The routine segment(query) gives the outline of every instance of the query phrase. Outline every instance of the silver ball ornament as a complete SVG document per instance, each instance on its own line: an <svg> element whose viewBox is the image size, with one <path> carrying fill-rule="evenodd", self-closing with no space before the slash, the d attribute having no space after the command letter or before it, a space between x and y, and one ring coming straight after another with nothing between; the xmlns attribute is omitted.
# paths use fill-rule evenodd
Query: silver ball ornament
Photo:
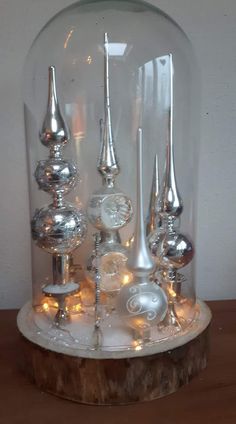
<svg viewBox="0 0 236 424"><path fill-rule="evenodd" d="M194 249L192 243L183 235L176 232L172 232L174 233L166 234L159 246L158 256L160 265L164 267L164 268L168 268L179 269L186 266L193 258L194 254Z"/></svg>
<svg viewBox="0 0 236 424"><path fill-rule="evenodd" d="M133 213L132 205L130 199L125 195L121 192L112 187L113 188L104 188L104 187L92 195L89 201L87 209L87 214L90 221L98 230L116 230L120 229L126 225L132 219Z"/></svg>
<svg viewBox="0 0 236 424"><path fill-rule="evenodd" d="M31 223L32 233L32 237L33 239L39 247L52 254L65 254L69 253L79 246L83 241L86 235L87 228L87 224L85 216L83 212L69 203L64 203L62 207L56 208L52 205L48 206L36 211Z"/></svg>
<svg viewBox="0 0 236 424"><path fill-rule="evenodd" d="M77 183L78 179L78 174L76 166L72 162L60 159L49 158L51 159L39 161L35 173L35 177L37 182L40 189L46 192L53 193L60 193L64 195L68 193Z"/></svg>

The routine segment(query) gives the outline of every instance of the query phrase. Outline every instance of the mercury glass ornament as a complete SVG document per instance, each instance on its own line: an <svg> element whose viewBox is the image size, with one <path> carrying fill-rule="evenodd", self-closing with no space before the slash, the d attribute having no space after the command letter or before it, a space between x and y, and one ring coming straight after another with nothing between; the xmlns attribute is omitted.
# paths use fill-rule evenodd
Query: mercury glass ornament
<svg viewBox="0 0 236 424"><path fill-rule="evenodd" d="M191 242L187 238L187 237L175 231L166 234L163 238L159 245L157 255L159 258L159 264L165 268L169 268L177 270L186 266L193 259L194 253L193 247Z"/></svg>
<svg viewBox="0 0 236 424"><path fill-rule="evenodd" d="M57 208L52 205L46 206L35 213L31 223L32 231L32 236L38 246L49 253L66 254L71 252L82 243L86 235L86 221L84 213L74 206L66 202L59 208Z"/></svg>
<svg viewBox="0 0 236 424"><path fill-rule="evenodd" d="M40 189L46 192L51 193L61 193L65 195L69 192L74 188L78 181L78 172L76 167L74 163L61 159L54 159L53 158L43 161L39 161L35 173L35 178L37 182Z"/></svg>
<svg viewBox="0 0 236 424"><path fill-rule="evenodd" d="M63 159L62 154L62 150L69 140L69 132L61 113L57 95L56 84L55 67L49 66L49 77L48 100L47 109L40 135L41 144L49 148L49 158L38 163L35 174L35 178L40 189L52 195L53 199L53 203L36 211L31 222L32 238L39 247L52 255L52 281L42 287L43 295L55 298L58 303L58 310L55 317L55 323L58 325L69 320L69 314L65 305L66 297L77 292L79 287L78 282L72 281L70 272L71 258L71 254L83 241L85 237L87 228L85 215L82 211L73 205L64 201L64 195L68 193L76 184L78 175L77 170L74 164Z"/></svg>
<svg viewBox="0 0 236 424"><path fill-rule="evenodd" d="M127 274L126 265L127 257L126 248L121 245L120 235L118 230L126 226L131 219L133 214L132 205L130 199L117 188L115 184L115 178L120 172L120 167L116 156L112 126L111 106L110 101L109 66L109 45L108 34L104 33L104 121L100 122L100 133L101 147L97 167L98 171L102 177L103 186L92 195L88 203L87 212L90 222L100 231L101 237L101 243L99 247L101 284L101 290L110 293L117 292L120 288ZM96 261L95 252L88 261L88 279L94 279L94 261Z"/></svg>
<svg viewBox="0 0 236 424"><path fill-rule="evenodd" d="M177 269L185 266L193 259L193 246L186 236L180 234L174 226L176 221L182 213L183 209L183 202L178 189L176 180L174 155L173 134L173 117L174 109L173 86L173 61L171 53L168 57L168 77L167 81L168 101L168 126L165 168L164 175L159 196L158 197L157 211L162 221L162 226L154 233L149 235L149 246L152 253L156 258L158 266L166 268Z"/></svg>
<svg viewBox="0 0 236 424"><path fill-rule="evenodd" d="M117 307L118 312L126 324L138 332L143 336L146 331L163 320L167 311L167 298L161 287L150 281L150 275L155 269L155 263L151 256L146 243L143 204L143 167L142 162L143 158L142 135L142 131L140 127L138 131L137 162L137 201L136 224L135 228L134 241L129 253L127 264L128 269L132 272L133 276L132 282L122 287L118 298Z"/></svg>
<svg viewBox="0 0 236 424"><path fill-rule="evenodd" d="M125 226L132 219L132 205L130 199L115 186L115 178L120 172L120 167L116 155L114 144L114 139L112 125L110 98L109 69L109 44L108 35L106 32L104 35L104 112L105 114L103 127L101 125L102 133L102 142L97 167L98 171L101 175L103 180L103 187L95 192L91 197L88 203L87 212L90 222L99 230L118 230Z"/></svg>

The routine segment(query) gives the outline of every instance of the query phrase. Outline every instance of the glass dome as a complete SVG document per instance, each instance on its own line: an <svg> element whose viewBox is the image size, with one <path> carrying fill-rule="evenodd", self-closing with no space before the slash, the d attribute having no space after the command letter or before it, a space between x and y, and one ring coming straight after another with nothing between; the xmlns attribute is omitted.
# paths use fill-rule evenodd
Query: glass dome
<svg viewBox="0 0 236 424"><path fill-rule="evenodd" d="M95 294L99 295L99 318L104 337L102 348L107 349L133 348L136 339L119 319L116 303L123 286L132 280L132 273L126 265L132 243L137 205L136 151L137 128L143 127L143 161L144 213L147 218L147 241L156 263L155 271L151 273L150 280L165 292L169 304L167 316L156 326L151 328L147 341L153 343L187 330L197 312L195 302L193 245L194 241L195 189L198 146L198 93L196 65L190 42L179 26L161 11L146 3L138 1L82 0L56 15L40 32L29 51L24 68L24 104L30 187L30 202L32 221L32 281L35 322L45 338L52 332L50 325L56 320L65 337L65 342L87 347L92 345L92 329L96 309ZM95 291L98 279L102 277L101 290ZM99 240L94 244L94 232L99 233ZM159 179L157 171L156 153L158 156ZM96 278L100 266L100 276Z"/></svg>

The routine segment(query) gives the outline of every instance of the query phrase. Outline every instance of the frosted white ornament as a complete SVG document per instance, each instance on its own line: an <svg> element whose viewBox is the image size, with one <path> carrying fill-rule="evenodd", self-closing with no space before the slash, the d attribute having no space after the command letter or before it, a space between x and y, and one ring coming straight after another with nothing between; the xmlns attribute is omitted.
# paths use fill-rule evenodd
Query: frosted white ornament
<svg viewBox="0 0 236 424"><path fill-rule="evenodd" d="M133 280L122 288L119 295L117 303L117 310L120 315L127 325L137 331L141 331L140 334L144 331L149 329L163 320L167 312L167 298L163 290L157 284L150 281L150 275L155 269L155 263L151 255L147 246L145 234L146 233L144 221L143 204L142 157L143 159L142 148L142 131L139 127L138 134L138 140L137 193L137 207L136 224L133 244L128 256L127 266L133 275Z"/></svg>

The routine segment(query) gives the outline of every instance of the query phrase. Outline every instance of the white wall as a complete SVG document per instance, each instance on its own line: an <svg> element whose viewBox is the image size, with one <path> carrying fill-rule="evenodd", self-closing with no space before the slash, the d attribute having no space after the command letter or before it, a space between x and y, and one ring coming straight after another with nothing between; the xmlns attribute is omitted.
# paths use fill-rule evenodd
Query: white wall
<svg viewBox="0 0 236 424"><path fill-rule="evenodd" d="M179 23L192 41L202 70L202 129L199 186L199 201L197 243L197 295L206 299L236 298L236 224L235 220L236 194L236 144L235 136L236 114L236 0L152 0L153 4L157 5ZM0 220L0 308L11 308L20 306L30 297L30 239L28 205L28 192L21 91L21 81L22 69L26 54L34 38L45 23L57 12L74 1L68 0L0 0L0 129L1 135L0 146L0 193L1 197Z"/></svg>

